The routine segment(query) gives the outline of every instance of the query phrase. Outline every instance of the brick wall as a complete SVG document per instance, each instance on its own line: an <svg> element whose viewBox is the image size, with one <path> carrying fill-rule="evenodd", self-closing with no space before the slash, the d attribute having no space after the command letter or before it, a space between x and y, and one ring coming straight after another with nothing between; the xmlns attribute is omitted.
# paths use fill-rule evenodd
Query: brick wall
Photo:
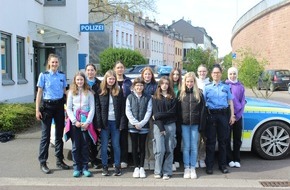
<svg viewBox="0 0 290 190"><path fill-rule="evenodd" d="M266 67L266 69L278 68L285 69L290 69L290 3L276 9L270 10L253 22L247 25L241 30L233 36L232 41L232 46L233 52L237 52L240 48L249 48L257 55L258 59L265 59L270 63ZM239 54L237 54L237 58L241 58Z"/></svg>

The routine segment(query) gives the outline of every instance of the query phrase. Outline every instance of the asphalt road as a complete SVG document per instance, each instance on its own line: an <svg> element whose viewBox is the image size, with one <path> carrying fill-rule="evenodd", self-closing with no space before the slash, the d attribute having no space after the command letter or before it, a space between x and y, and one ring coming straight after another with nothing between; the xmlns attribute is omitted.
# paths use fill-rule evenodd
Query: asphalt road
<svg viewBox="0 0 290 190"><path fill-rule="evenodd" d="M290 182L290 156L282 160L264 160L258 157L255 153L249 152L241 152L241 168L229 168L230 173L226 174L222 174L217 168L217 163L213 175L207 175L204 169L198 168L197 171L198 179L194 180L183 179L183 169L181 168L174 172L173 176L170 180L154 179L152 171L147 171L147 178L143 179L132 179L133 166L123 170L123 175L119 177L105 177L101 175L101 169L91 169L94 177L88 178L83 177L76 179L72 177L72 170L62 170L56 169L55 164L54 149L50 148L48 164L53 173L48 175L42 173L39 168L39 163L37 159L40 137L40 130L39 126L34 126L27 131L17 135L15 139L6 143L0 143L0 190L29 190L33 189L46 190L51 189L72 190L76 189L80 190L103 189L141 189L164 189L168 190L175 189L194 189L198 190L209 189L221 189L225 190L232 189L264 189L262 182L272 182L284 184ZM290 103L290 95L285 91L273 92L270 99L281 101L286 103ZM266 189L290 189L290 186L286 187L267 187ZM72 166L72 160L65 159L66 163ZM247 96L253 96L250 91L246 90ZM65 150L65 155L68 155L68 150Z"/></svg>

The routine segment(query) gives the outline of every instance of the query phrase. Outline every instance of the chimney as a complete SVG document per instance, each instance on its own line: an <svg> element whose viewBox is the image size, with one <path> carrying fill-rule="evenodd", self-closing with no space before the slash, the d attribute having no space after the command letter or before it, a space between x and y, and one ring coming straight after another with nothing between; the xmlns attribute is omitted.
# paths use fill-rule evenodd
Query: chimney
<svg viewBox="0 0 290 190"><path fill-rule="evenodd" d="M175 20L172 20L172 24L176 23L175 22Z"/></svg>
<svg viewBox="0 0 290 190"><path fill-rule="evenodd" d="M188 23L191 24L191 20L187 20Z"/></svg>

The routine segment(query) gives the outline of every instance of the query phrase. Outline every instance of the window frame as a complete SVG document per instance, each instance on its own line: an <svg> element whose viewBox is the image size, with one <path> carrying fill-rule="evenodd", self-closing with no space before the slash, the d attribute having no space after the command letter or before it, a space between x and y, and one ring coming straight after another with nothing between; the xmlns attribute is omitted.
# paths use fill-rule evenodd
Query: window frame
<svg viewBox="0 0 290 190"><path fill-rule="evenodd" d="M20 84L25 84L29 82L26 80L25 69L25 38L20 36L17 36L16 42L17 54L17 79L18 79L17 83Z"/></svg>
<svg viewBox="0 0 290 190"><path fill-rule="evenodd" d="M66 6L66 0L44 0L44 6Z"/></svg>
<svg viewBox="0 0 290 190"><path fill-rule="evenodd" d="M10 85L14 85L15 83L12 79L12 35L8 33L0 31L1 46L1 63L2 81L2 85L5 86ZM2 47L2 42L4 41L3 47ZM4 59L2 56L5 56ZM2 48L5 49L3 51ZM2 52L4 52L3 55L2 54ZM3 69L4 67L4 71Z"/></svg>

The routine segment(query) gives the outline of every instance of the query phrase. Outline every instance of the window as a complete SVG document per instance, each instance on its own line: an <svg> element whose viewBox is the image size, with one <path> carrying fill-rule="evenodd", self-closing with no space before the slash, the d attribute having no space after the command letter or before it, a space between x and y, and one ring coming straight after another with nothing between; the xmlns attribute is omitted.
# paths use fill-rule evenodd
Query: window
<svg viewBox="0 0 290 190"><path fill-rule="evenodd" d="M26 84L27 82L27 80L25 80L25 47L24 38L21 37L17 37L17 68L18 80L18 84Z"/></svg>
<svg viewBox="0 0 290 190"><path fill-rule="evenodd" d="M122 32L121 41L122 45L124 45L124 32Z"/></svg>
<svg viewBox="0 0 290 190"><path fill-rule="evenodd" d="M12 67L11 48L11 35L6 33L1 33L1 63L2 81L2 85L11 85L15 84L13 80L12 82Z"/></svg>
<svg viewBox="0 0 290 190"><path fill-rule="evenodd" d="M128 33L126 33L126 45L129 45L128 40Z"/></svg>
<svg viewBox="0 0 290 190"><path fill-rule="evenodd" d="M116 30L116 44L119 44L119 30Z"/></svg>
<svg viewBox="0 0 290 190"><path fill-rule="evenodd" d="M44 0L44 6L65 6L66 4L66 0Z"/></svg>
<svg viewBox="0 0 290 190"><path fill-rule="evenodd" d="M142 42L142 49L145 49L145 37L143 35Z"/></svg>

